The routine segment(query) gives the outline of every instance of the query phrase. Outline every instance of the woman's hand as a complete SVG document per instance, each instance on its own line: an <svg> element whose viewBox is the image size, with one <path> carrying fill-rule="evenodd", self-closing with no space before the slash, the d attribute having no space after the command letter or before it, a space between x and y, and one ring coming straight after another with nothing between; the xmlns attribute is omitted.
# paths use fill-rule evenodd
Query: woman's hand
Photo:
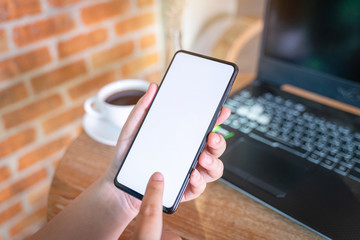
<svg viewBox="0 0 360 240"><path fill-rule="evenodd" d="M141 123L157 91L157 85L152 83L144 96L141 98L132 111L122 130L118 140L115 157L104 178L107 181L113 186L113 190L119 200L126 201L126 207L136 215L140 208L141 202L137 199L118 189L114 186L113 181L118 170L130 146ZM191 200L199 196L205 189L206 183L214 181L221 177L223 172L223 162L219 159L226 147L226 142L222 135L215 133L210 133L205 147L199 158L199 162L196 168L191 174L189 184L184 194L182 201L186 201ZM229 116L231 112L228 108L223 108L217 120L216 125L223 123Z"/></svg>
<svg viewBox="0 0 360 240"><path fill-rule="evenodd" d="M156 173L150 181L143 200L142 209L140 210L141 201L122 191L116 188L113 181L123 159L154 97L157 90L157 84L151 84L147 92L139 101L131 113L122 131L118 141L115 158L102 178L96 181L88 188L84 191L65 208L33 236L32 239L117 239L132 220L140 212L135 238L144 240L143 236L148 239L145 234L150 230L154 233L154 239L159 239L159 235L163 239L178 239L177 235L173 233L167 232L162 233L162 202L163 180L159 181L159 177ZM190 182L185 192L183 200L190 200L195 198L203 192L207 183L216 180L222 175L223 169L223 163L217 158L225 151L225 141L223 137L215 133L210 133L206 146L199 159L199 163L193 172L190 177ZM228 117L230 113L229 109L224 108L221 113L216 124L221 124Z"/></svg>

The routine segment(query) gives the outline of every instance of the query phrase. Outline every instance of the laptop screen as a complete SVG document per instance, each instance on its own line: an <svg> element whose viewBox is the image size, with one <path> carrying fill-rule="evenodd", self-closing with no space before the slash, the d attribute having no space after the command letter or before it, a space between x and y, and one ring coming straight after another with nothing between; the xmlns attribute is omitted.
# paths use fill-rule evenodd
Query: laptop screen
<svg viewBox="0 0 360 240"><path fill-rule="evenodd" d="M264 52L265 56L296 65L356 82L360 82L360 0L304 0L300 1L278 0L272 0L269 6L268 26L265 36Z"/></svg>

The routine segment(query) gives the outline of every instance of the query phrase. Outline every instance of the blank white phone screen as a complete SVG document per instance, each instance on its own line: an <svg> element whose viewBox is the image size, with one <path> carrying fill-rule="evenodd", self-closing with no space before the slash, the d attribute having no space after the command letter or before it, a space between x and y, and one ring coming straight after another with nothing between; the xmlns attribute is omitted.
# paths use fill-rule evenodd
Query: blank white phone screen
<svg viewBox="0 0 360 240"><path fill-rule="evenodd" d="M181 52L177 52L171 65L166 74L155 98L117 177L117 182L143 195L149 179L154 172L161 172L164 177L164 184L163 205L167 208L171 208L174 204L198 151L217 108L234 72L234 66Z"/></svg>

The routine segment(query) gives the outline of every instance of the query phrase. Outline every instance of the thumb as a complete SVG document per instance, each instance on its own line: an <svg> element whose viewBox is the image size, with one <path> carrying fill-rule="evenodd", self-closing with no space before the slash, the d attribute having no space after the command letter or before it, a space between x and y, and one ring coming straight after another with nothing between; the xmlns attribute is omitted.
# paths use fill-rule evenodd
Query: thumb
<svg viewBox="0 0 360 240"><path fill-rule="evenodd" d="M136 131L139 127L157 91L157 87L156 83L151 83L146 93L141 98L135 106L131 112L122 130L120 135L119 140L126 139L134 135Z"/></svg>
<svg viewBox="0 0 360 240"><path fill-rule="evenodd" d="M146 113L150 105L153 100L156 93L158 87L156 83L151 83L147 91L144 96L140 99L131 112L124 126L121 131L117 144L116 149L116 159L122 159L126 153L131 143L134 138L136 133L139 128ZM117 168L120 163L117 163L116 166Z"/></svg>

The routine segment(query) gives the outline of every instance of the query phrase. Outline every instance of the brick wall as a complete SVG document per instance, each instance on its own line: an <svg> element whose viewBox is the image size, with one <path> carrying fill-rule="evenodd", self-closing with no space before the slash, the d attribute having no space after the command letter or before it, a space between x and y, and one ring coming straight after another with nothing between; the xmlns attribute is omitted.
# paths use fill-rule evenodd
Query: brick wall
<svg viewBox="0 0 360 240"><path fill-rule="evenodd" d="M66 148L82 130L81 121L84 111L82 106L86 98L94 94L103 85L116 80L130 77L158 81L162 64L161 45L161 29L159 9L160 0L0 0L0 239L21 239L37 230L45 221L47 198L50 183L56 167Z"/></svg>

